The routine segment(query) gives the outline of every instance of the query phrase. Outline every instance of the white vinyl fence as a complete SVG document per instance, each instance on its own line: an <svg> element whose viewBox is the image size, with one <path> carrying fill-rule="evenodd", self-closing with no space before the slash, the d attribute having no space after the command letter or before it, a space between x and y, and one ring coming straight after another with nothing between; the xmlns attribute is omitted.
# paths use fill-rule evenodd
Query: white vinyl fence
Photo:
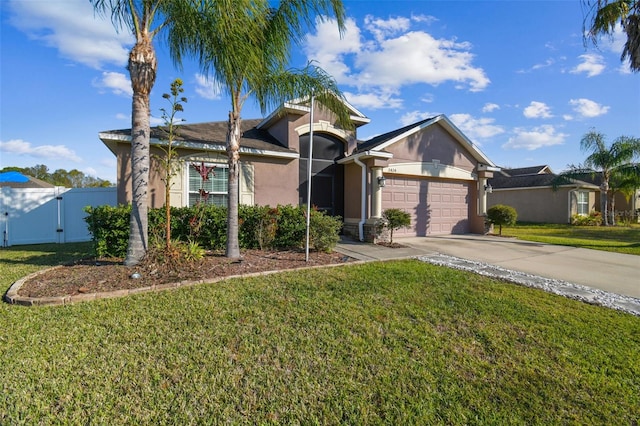
<svg viewBox="0 0 640 426"><path fill-rule="evenodd" d="M84 206L117 205L117 191L116 187L102 188L66 188L62 187L48 188L18 188L0 187L0 231L3 235L2 246L47 243L59 243L89 241L91 237L84 219L87 215L84 211Z"/></svg>

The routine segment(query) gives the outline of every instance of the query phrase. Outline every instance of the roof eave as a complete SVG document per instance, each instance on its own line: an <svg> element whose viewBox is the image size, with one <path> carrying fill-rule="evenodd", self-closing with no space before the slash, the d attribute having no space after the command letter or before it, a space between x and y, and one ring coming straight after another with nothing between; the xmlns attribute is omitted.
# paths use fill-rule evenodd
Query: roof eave
<svg viewBox="0 0 640 426"><path fill-rule="evenodd" d="M277 151L248 147L244 146L240 146L239 153L274 158L293 159L299 158L299 154L294 151ZM194 150L222 152L226 152L226 145L222 143L196 142L179 140L181 141L175 141L175 147L180 148L185 148ZM115 155L115 144L123 142L130 143L132 138L128 135L125 135L103 132L98 134L100 138ZM167 145L167 141L151 138L150 145L161 146Z"/></svg>
<svg viewBox="0 0 640 426"><path fill-rule="evenodd" d="M360 152L341 159L336 162L339 164L347 164L353 162L357 159L360 160L373 158L388 159L393 158L393 154L388 152L380 152L368 150L366 151Z"/></svg>

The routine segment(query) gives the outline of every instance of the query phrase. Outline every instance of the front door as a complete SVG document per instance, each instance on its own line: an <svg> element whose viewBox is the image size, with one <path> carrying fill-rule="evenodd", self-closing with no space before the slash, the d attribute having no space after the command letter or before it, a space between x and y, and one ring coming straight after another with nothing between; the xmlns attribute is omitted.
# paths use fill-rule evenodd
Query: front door
<svg viewBox="0 0 640 426"><path fill-rule="evenodd" d="M344 157L344 144L341 140L325 134L314 133L313 144L311 206L332 216L344 216L344 169L342 165L336 164L336 160ZM309 134L300 137L299 184L299 205L307 205L307 187L309 147Z"/></svg>

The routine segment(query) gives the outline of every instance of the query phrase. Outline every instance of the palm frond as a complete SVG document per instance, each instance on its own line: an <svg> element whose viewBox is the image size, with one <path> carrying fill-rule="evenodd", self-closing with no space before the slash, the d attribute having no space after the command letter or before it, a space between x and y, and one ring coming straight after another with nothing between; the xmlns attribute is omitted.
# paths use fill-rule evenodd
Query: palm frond
<svg viewBox="0 0 640 426"><path fill-rule="evenodd" d="M350 129L353 125L350 116L350 111L345 102L344 96L339 89L336 81L326 71L310 62L306 67L299 69L284 69L273 71L254 83L255 90L255 96L263 113L270 109L274 109L287 101L298 98L309 99L312 93L320 104L319 108L325 108L334 114L339 125L346 129Z"/></svg>

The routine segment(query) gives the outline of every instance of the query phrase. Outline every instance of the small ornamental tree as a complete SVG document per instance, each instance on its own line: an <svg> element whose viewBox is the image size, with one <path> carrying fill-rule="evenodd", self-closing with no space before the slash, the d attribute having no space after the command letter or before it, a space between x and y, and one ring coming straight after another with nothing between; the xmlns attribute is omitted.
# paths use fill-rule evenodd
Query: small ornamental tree
<svg viewBox="0 0 640 426"><path fill-rule="evenodd" d="M502 236L502 226L505 225L510 226L515 225L517 218L517 212L513 207L499 204L491 207L487 211L487 217L490 222L495 225L499 225L499 235Z"/></svg>
<svg viewBox="0 0 640 426"><path fill-rule="evenodd" d="M401 228L405 228L410 226L411 221L409 213L399 209L392 208L384 211L382 215L382 222L380 226L381 229L389 229L390 233L390 243L393 243L393 231Z"/></svg>
<svg viewBox="0 0 640 426"><path fill-rule="evenodd" d="M161 178L165 186L165 217L166 221L165 238L166 238L165 247L166 252L169 253L171 246L171 220L170 216L171 210L170 197L173 177L177 175L180 171L180 164L178 161L178 154L173 144L178 133L177 123L185 120L176 118L176 113L184 111L182 104L187 102L187 98L180 95L184 92L182 79L177 78L171 84L171 94L165 93L161 96L169 101L171 107L171 111L161 108L164 125L160 128L164 135L163 139L167 141L166 147L160 147L164 154L160 156L156 156L163 174Z"/></svg>

